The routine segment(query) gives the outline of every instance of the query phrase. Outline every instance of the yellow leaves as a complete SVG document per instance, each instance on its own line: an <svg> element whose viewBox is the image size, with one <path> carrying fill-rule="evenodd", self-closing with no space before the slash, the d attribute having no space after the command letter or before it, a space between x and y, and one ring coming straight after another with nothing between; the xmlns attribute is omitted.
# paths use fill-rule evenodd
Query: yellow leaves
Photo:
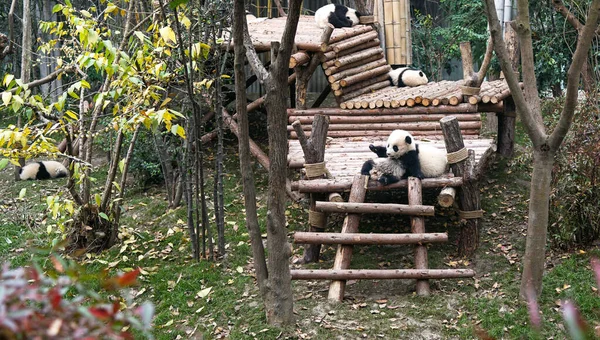
<svg viewBox="0 0 600 340"><path fill-rule="evenodd" d="M202 298L203 298L207 297L210 293L212 289L212 287L208 287L208 288L203 289L197 293L197 297Z"/></svg>
<svg viewBox="0 0 600 340"><path fill-rule="evenodd" d="M175 33L172 29L171 27L167 26L160 29L159 32L163 40L168 43L169 42L176 43L176 40Z"/></svg>
<svg viewBox="0 0 600 340"><path fill-rule="evenodd" d="M202 59L206 59L208 56L210 52L210 46L207 44L200 42L198 42L192 45L192 59L196 60L201 58L202 56Z"/></svg>
<svg viewBox="0 0 600 340"><path fill-rule="evenodd" d="M2 101L5 106L8 106L12 98L12 93L7 91L6 91L2 93Z"/></svg>
<svg viewBox="0 0 600 340"><path fill-rule="evenodd" d="M185 138L185 129L181 126L178 124L172 126L171 131L174 135L177 135L181 137L181 138Z"/></svg>

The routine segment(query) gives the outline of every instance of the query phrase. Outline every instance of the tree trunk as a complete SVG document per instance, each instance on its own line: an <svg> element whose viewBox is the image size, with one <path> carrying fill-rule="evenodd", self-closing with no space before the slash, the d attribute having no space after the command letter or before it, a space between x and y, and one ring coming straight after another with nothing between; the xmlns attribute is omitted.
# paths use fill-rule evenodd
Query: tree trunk
<svg viewBox="0 0 600 340"><path fill-rule="evenodd" d="M244 67L245 57L245 50L243 44L243 37L244 21L234 21L233 32L235 39L234 52L235 56L234 65L236 101L236 106L239 128L239 148L240 168L243 186L244 201L246 212L246 226L250 237L257 283L263 299L267 294L267 279L268 275L260 227L258 222L255 185L251 162L249 138L249 128L246 104L245 73ZM245 10L244 0L236 0L234 4L234 17L242 17Z"/></svg>
<svg viewBox="0 0 600 340"><path fill-rule="evenodd" d="M549 200L551 188L551 177L554 160L554 152L535 150L534 155L533 171L531 181L531 187L529 209L529 216L527 233L525 254L523 258L523 271L520 290L521 297L526 298L531 290L539 297L541 293L542 285L542 280L545 264L545 251L547 235Z"/></svg>
<svg viewBox="0 0 600 340"><path fill-rule="evenodd" d="M31 62L32 32L30 4L30 0L23 0L22 37L21 68L21 81L24 83L29 83L31 76ZM14 178L17 182L20 178L19 174L20 170L20 167L15 167ZM17 127L21 127L21 115L18 115L17 122ZM18 162L23 166L25 162L24 158L20 157Z"/></svg>

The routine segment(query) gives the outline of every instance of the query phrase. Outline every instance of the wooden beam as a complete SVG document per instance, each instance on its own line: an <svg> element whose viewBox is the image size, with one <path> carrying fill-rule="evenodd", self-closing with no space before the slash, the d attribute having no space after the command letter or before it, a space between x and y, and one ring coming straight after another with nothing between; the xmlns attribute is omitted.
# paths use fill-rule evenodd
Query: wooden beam
<svg viewBox="0 0 600 340"><path fill-rule="evenodd" d="M320 192L336 192L349 191L352 185L352 182L348 180L336 179L333 180L323 179L310 180L312 181L301 180L292 182L292 189L301 193ZM454 177L450 178L426 178L421 181L423 188L435 188L447 186L457 187L463 185L463 179L458 177ZM381 185L378 181L370 180L367 185L367 190L374 191L386 190L402 188L405 188L409 185L407 180L402 180L396 183L386 186Z"/></svg>
<svg viewBox="0 0 600 340"><path fill-rule="evenodd" d="M427 233L379 234L349 233L324 233L306 232L296 232L294 235L294 242L300 244L306 244L310 243L319 244L337 244L370 245L393 245L423 243L438 243L447 242L449 236L445 233Z"/></svg>
<svg viewBox="0 0 600 340"><path fill-rule="evenodd" d="M353 202L342 203L317 201L315 205L315 209L322 212L336 212L356 214L374 213L412 215L425 216L434 216L435 214L434 206L426 206L418 204L410 205L386 203L351 203Z"/></svg>
<svg viewBox="0 0 600 340"><path fill-rule="evenodd" d="M333 270L343 270L349 268L353 250L352 245L339 245L337 249ZM367 178L366 176L356 175L353 180L352 187L349 198L349 202L352 203L364 202L366 194L366 190L364 183ZM329 300L342 301L343 299L345 288L345 281L339 280L331 281L328 297ZM358 232L358 228L361 215L359 214L348 214L345 219L342 228L342 233L354 233Z"/></svg>
<svg viewBox="0 0 600 340"><path fill-rule="evenodd" d="M476 273L470 269L396 269L380 270L358 269L344 270L308 269L302 270L291 270L291 275L293 280L344 280L367 279L435 279L458 278L466 278L473 277Z"/></svg>
<svg viewBox="0 0 600 340"><path fill-rule="evenodd" d="M408 201L410 206L418 206L422 204L422 192L421 181L415 177L408 177ZM415 268L418 270L427 270L428 268L427 247L423 245L416 245L414 251ZM411 219L411 232L417 234L425 233L424 217L413 216ZM429 282L426 280L418 279L416 285L416 293L421 296L426 296L430 295L430 291Z"/></svg>

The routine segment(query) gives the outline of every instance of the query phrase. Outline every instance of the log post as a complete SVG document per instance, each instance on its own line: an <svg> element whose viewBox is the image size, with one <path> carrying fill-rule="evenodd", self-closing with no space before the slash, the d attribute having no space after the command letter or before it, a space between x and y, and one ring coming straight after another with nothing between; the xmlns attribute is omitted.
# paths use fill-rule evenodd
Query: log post
<svg viewBox="0 0 600 340"><path fill-rule="evenodd" d="M516 109L511 96L503 100L504 105L503 112L498 115L498 145L497 152L504 157L512 157L514 149L514 139L515 131ZM507 22L505 25L505 34L504 38L510 59L513 71L518 72L519 64L519 48L517 36L514 26L514 22Z"/></svg>
<svg viewBox="0 0 600 340"><path fill-rule="evenodd" d="M422 205L422 189L420 180L415 177L408 177L408 199L409 205ZM415 268L418 270L424 270L428 269L427 248L425 245L417 244L414 250L414 254ZM411 232L416 234L419 233L425 233L424 217L420 216L413 216L411 219ZM421 296L426 296L430 295L430 291L429 282L425 279L418 279L416 285L416 293Z"/></svg>
<svg viewBox="0 0 600 340"><path fill-rule="evenodd" d="M329 117L324 115L316 114L312 123L312 130L310 138L307 138L303 131L302 127L299 121L294 121L292 125L298 135L298 139L303 151L305 160L305 164L310 164L323 163L324 161L326 139L329 125ZM327 214L316 211L315 207L316 201L326 199L328 195L317 193L310 194L309 213L309 231L314 232L320 232L324 231L327 225ZM318 244L305 245L302 263L318 262L319 258L321 245ZM328 176L322 174L317 176L307 176L307 179L322 178Z"/></svg>
<svg viewBox="0 0 600 340"><path fill-rule="evenodd" d="M458 190L461 224L458 248L459 256L464 256L471 257L477 248L479 243L479 226L481 214L479 190L478 181L473 177L474 154L472 150L465 155L464 141L456 117L452 116L441 118L440 123L444 138L451 168L455 176L463 178L463 186ZM450 161L462 159L455 164ZM473 160L468 162L472 154Z"/></svg>
<svg viewBox="0 0 600 340"><path fill-rule="evenodd" d="M454 203L454 201L456 193L456 189L452 187L446 187L441 190L439 195L438 196L438 204L443 207L446 208L451 207Z"/></svg>
<svg viewBox="0 0 600 340"><path fill-rule="evenodd" d="M350 265L353 249L352 245L339 245L337 250L333 268L335 270L348 269ZM348 202L364 202L366 194L366 189L364 183L367 178L366 176L356 175L354 178ZM345 280L337 280L331 282L328 297L327 299L341 302L343 300L345 289ZM341 233L357 233L361 216L360 214L348 214L345 219L343 224Z"/></svg>

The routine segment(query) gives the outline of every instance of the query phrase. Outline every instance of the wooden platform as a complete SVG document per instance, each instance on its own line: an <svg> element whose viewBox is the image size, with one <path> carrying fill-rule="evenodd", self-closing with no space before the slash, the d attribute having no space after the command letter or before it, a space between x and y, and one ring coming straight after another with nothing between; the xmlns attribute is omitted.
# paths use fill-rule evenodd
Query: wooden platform
<svg viewBox="0 0 600 340"><path fill-rule="evenodd" d="M385 138L356 137L358 138L335 138L330 140L326 146L325 157L325 161L328 169L335 178L335 182L340 185L342 182L346 183L349 189L353 176L360 174L360 170L364 162L370 159L377 157L369 148L369 144L381 145L385 145ZM288 164L291 169L299 169L303 167L304 161L304 156L298 140L289 140L289 145ZM493 139L478 139L465 139L465 147L475 151L476 159L477 163L487 150L495 147ZM445 150L445 145L443 140L429 141L422 140L418 143L424 144L426 143Z"/></svg>

